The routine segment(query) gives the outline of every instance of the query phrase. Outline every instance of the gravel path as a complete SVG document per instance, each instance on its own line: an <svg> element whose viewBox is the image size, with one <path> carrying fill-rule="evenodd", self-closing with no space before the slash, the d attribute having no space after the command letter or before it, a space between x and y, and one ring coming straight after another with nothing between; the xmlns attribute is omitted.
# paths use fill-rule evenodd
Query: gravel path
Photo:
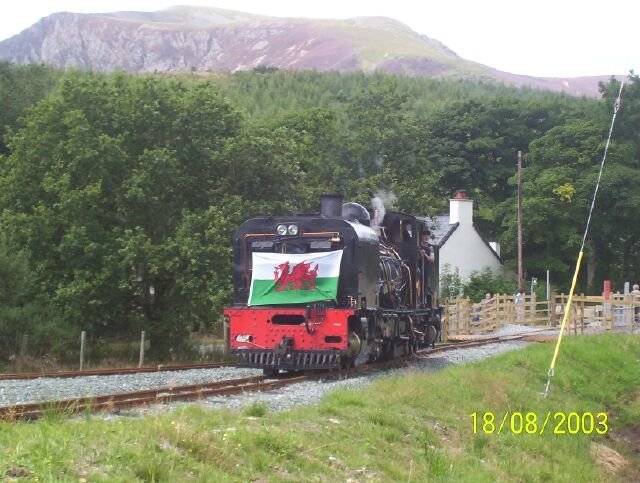
<svg viewBox="0 0 640 483"><path fill-rule="evenodd" d="M0 406L119 393L162 387L203 383L227 379L247 377L262 374L261 370L226 367L219 368L179 371L102 376L91 376L72 378L44 378L28 380L9 380L0 383ZM451 365L473 362L504 352L522 348L529 343L518 341L491 344L486 346L454 350L414 359L415 363L407 368L395 369L376 374L351 378L343 380L319 381L307 381L282 388L276 391L261 393L248 393L234 396L214 397L198 402L208 408L240 408L257 402L265 404L272 412L286 410L298 405L317 403L328 391L343 388L357 389L367 385L379 377L397 374L410 370L438 370ZM123 411L121 414L137 415L169 410L183 404L195 404L182 402Z"/></svg>

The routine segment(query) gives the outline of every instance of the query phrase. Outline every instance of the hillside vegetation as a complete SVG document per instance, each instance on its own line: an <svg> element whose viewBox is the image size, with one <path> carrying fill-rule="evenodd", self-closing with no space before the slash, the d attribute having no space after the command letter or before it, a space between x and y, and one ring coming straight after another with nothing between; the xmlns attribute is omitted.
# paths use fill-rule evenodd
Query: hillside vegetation
<svg viewBox="0 0 640 483"><path fill-rule="evenodd" d="M205 409L196 405L184 405L176 410L143 418L120 417L112 419L90 416L70 421L53 413L38 423L0 424L0 475L47 481L469 481L477 482L540 481L566 482L585 481L636 481L640 474L640 456L637 451L640 440L640 338L621 334L566 339L548 399L540 397L553 349L551 345L536 345L479 363L449 368L436 373L412 372L402 376L384 378L360 391L341 390L333 392L319 404L273 414L262 404L248 405L242 412ZM564 426L557 414L601 415L596 425ZM504 414L537 415L526 430L515 420L497 431ZM492 413L498 419L494 428L481 422L474 428L472 413ZM543 430L545 415L551 414L550 423Z"/></svg>
<svg viewBox="0 0 640 483"><path fill-rule="evenodd" d="M180 351L185 337L192 330L212 328L230 294L230 239L236 225L254 215L317 211L320 193L337 192L366 205L381 190L396 196L395 208L424 216L442 213L455 190L463 187L477 203L476 221L485 234L499 238L507 264L513 264L516 235L516 152L524 151L524 257L527 276L543 277L548 268L557 289L567 289L610 124L613 102L620 85L614 80L603 88L603 101L488 85L376 75L281 71L265 68L232 75L143 75L60 72L43 67L0 64L0 153L0 308L0 361L11 356L26 333L34 351L71 354L80 330L86 330L94 346L104 338L148 331L154 352ZM598 290L605 278L617 285L640 274L640 203L639 124L640 82L633 76L626 87L593 220L580 290Z"/></svg>

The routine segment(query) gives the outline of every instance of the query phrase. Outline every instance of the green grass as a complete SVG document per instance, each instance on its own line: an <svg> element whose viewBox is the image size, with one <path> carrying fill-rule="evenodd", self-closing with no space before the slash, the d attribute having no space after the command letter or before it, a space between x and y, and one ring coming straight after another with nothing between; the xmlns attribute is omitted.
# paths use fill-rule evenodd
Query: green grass
<svg viewBox="0 0 640 483"><path fill-rule="evenodd" d="M548 399L540 397L554 346L548 344L534 346L475 364L453 367L437 373L413 372L401 378L385 378L363 391L333 391L318 405L301 407L285 413L270 413L265 405L256 402L240 411L208 410L188 404L173 412L145 418L120 418L109 420L87 414L73 420L52 416L34 423L0 424L0 477L10 481L406 481L629 481L640 476L640 458L633 443L624 442L618 435L632 431L640 432L640 338L620 335L565 339ZM505 429L499 434L473 433L471 413L494 412L498 420L507 411L544 415L548 412L607 412L610 431L605 435L554 435L551 428L542 434L513 434ZM617 473L606 469L592 452L595 443L617 450L629 464Z"/></svg>

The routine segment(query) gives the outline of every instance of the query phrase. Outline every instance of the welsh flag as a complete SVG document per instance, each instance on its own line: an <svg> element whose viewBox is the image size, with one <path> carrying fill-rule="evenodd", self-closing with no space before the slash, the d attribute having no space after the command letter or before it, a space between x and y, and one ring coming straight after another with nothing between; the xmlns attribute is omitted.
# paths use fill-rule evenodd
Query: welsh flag
<svg viewBox="0 0 640 483"><path fill-rule="evenodd" d="M302 254L271 253L253 252L252 257L253 272L248 305L264 305L293 304L336 299L341 260L343 251L338 251Z"/></svg>

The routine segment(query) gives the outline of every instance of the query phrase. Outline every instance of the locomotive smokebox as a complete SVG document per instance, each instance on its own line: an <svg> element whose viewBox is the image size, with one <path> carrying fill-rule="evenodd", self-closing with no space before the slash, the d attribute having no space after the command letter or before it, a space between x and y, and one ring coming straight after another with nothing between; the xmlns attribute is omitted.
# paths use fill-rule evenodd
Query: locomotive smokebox
<svg viewBox="0 0 640 483"><path fill-rule="evenodd" d="M320 214L325 217L338 217L342 216L342 204L343 196L338 194L323 194L320 198Z"/></svg>

